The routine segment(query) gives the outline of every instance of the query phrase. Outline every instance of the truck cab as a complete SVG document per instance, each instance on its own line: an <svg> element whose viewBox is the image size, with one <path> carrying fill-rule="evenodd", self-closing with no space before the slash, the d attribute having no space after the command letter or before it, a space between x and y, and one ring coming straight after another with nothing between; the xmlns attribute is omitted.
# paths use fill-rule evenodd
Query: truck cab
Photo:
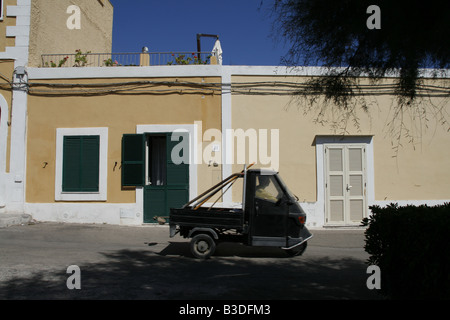
<svg viewBox="0 0 450 320"><path fill-rule="evenodd" d="M245 214L250 226L249 235L249 243L253 246L277 246L285 248L293 247L310 235L305 226L306 218L306 214L298 203L298 198L290 191L277 172L265 170L249 170L247 173L247 182L245 200Z"/></svg>
<svg viewBox="0 0 450 320"><path fill-rule="evenodd" d="M174 237L178 233L186 238L191 238L191 251L195 257L205 259L210 257L214 252L217 243L224 242L239 242L249 246L278 247L286 251L289 256L300 255L306 250L307 241L313 236L305 226L306 214L298 203L298 198L290 191L277 172L261 169L244 170L234 174L187 203L181 208L174 208L170 210L170 236ZM222 189L230 190L229 186L235 183L238 179L243 179L242 204L240 208L214 207L218 199L213 202L212 198L219 193L220 199Z"/></svg>

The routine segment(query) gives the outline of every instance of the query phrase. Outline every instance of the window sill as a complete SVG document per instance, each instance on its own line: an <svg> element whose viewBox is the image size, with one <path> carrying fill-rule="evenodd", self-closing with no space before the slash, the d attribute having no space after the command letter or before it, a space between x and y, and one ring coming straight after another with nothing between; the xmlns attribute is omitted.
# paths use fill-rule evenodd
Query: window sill
<svg viewBox="0 0 450 320"><path fill-rule="evenodd" d="M99 192L61 192L60 194L56 195L55 200L56 201L106 201L106 195L105 195Z"/></svg>

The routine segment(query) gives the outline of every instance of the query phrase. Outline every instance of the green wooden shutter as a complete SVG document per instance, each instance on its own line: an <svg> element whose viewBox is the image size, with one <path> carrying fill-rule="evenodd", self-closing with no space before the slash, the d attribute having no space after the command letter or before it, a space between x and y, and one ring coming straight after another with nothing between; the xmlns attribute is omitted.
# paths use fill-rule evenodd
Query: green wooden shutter
<svg viewBox="0 0 450 320"><path fill-rule="evenodd" d="M167 139L167 184L176 185L189 185L189 133L174 133L168 134Z"/></svg>
<svg viewBox="0 0 450 320"><path fill-rule="evenodd" d="M65 192L74 192L79 190L80 180L80 173L81 169L79 160L81 155L81 141L80 137L68 136L64 136L63 157L63 168L62 191Z"/></svg>
<svg viewBox="0 0 450 320"><path fill-rule="evenodd" d="M81 138L83 142L82 147L81 168L80 179L80 190L87 192L99 192L99 161L100 153L99 155L100 145L100 136L86 136Z"/></svg>
<svg viewBox="0 0 450 320"><path fill-rule="evenodd" d="M167 141L168 158L167 165L167 204L168 210L171 208L179 208L189 201L189 133L174 133L168 134ZM180 159L184 160L180 163Z"/></svg>
<svg viewBox="0 0 450 320"><path fill-rule="evenodd" d="M65 192L99 192L99 150L100 136L64 136L63 155L63 168L62 191Z"/></svg>
<svg viewBox="0 0 450 320"><path fill-rule="evenodd" d="M124 134L122 140L122 186L144 186L145 182L145 142L143 134Z"/></svg>

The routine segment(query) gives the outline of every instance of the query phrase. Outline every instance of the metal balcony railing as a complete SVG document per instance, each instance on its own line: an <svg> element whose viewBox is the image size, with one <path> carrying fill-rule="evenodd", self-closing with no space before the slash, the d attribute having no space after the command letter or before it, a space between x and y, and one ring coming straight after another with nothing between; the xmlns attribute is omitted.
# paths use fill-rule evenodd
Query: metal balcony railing
<svg viewBox="0 0 450 320"><path fill-rule="evenodd" d="M215 57L209 52L201 52L200 54L196 52L164 52L142 53L92 53L79 51L73 54L45 54L41 55L41 67L110 67L133 66L151 66L174 65L217 64Z"/></svg>

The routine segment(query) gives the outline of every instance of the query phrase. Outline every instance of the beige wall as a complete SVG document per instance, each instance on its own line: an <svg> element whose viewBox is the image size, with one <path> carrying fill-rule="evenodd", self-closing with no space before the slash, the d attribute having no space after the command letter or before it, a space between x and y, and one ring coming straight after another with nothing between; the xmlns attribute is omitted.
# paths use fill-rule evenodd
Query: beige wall
<svg viewBox="0 0 450 320"><path fill-rule="evenodd" d="M406 110L403 119L405 126L414 129L415 143L408 142L405 129L402 134L401 145L397 153L394 149L398 141L389 129L388 122L393 118L393 96L385 95L376 95L367 98L370 103L368 112L362 111L361 105L357 105L359 124L359 130L353 124L353 118L349 122L347 135L373 135L374 158L375 200L441 200L450 198L450 143L449 122L442 126L433 115L434 110L428 109L427 120L418 121L418 115ZM232 118L233 128L280 129L280 174L300 200L317 201L317 178L315 137L319 135L339 135L343 131L330 129L330 122L322 124L314 124L316 113L323 104L319 102L313 105L312 111L304 112L307 105L294 102L289 95L255 95L235 94L232 98ZM232 78L233 85L239 82L272 82L276 81L293 82L302 82L301 78L236 76ZM440 98L424 99L443 109L447 117L450 110L448 99ZM448 88L449 80L424 81L430 84L445 84ZM329 121L338 114L329 112L326 118ZM234 165L233 171L242 171L242 165ZM233 199L238 200L241 195L235 192ZM397 124L396 129L401 128Z"/></svg>
<svg viewBox="0 0 450 320"><path fill-rule="evenodd" d="M107 203L135 203L135 190L121 190L121 145L122 135L126 133L136 133L136 125L167 124L192 124L196 121L202 121L203 132L209 128L221 128L221 118L220 95L210 95L204 94L183 94L177 93L169 95L112 95L88 97L58 97L36 96L30 95L28 99L28 128L26 201L30 203L51 203L55 201L55 172L56 128L62 128L109 127L108 140ZM214 178L214 168L206 165L198 165L198 190L202 191L209 187ZM194 78L182 80L196 82L220 82L217 78ZM126 80L120 79L96 79L102 82L121 82ZM63 82L71 83L87 82L79 79ZM163 79L159 78L154 81L173 81L176 79ZM133 81L138 79L128 79L125 81ZM44 80L38 82L52 82ZM166 86L159 89L167 89ZM44 162L48 163L44 168Z"/></svg>
<svg viewBox="0 0 450 320"><path fill-rule="evenodd" d="M79 49L83 52L90 51L94 53L106 53L111 52L112 48L113 7L109 0L33 0L31 11L30 46L29 66L33 67L37 67L41 65L41 54L74 54L75 50ZM71 30L67 28L67 20L71 15L66 12L69 5L76 5L80 7L81 11L81 29L77 29Z"/></svg>
<svg viewBox="0 0 450 320"><path fill-rule="evenodd" d="M6 37L6 27L9 26L15 26L16 24L16 18L14 17L8 17L6 16L7 6L11 6L16 5L17 1L18 0L4 0L3 3L3 20L0 21L0 52L5 52L7 46L8 47L14 47L15 45L15 38L13 37Z"/></svg>
<svg viewBox="0 0 450 320"><path fill-rule="evenodd" d="M109 127L108 166L108 203L135 203L135 191L121 191L120 170L113 170L115 162L121 163L121 138L124 133L135 133L138 124L192 124L196 121L202 121L203 134L208 129L221 129L221 95L176 94L166 95L110 95L90 97L51 97L30 95L28 99L27 191L26 201L32 203L49 203L54 202L56 128L87 127ZM441 125L432 114L431 109L427 115L428 120L417 121L417 116L405 111L403 121L407 128L415 128L415 143L409 142L404 133L397 153L394 149L398 142L395 135L391 133L387 122L392 119L393 96L386 95L368 97L370 111L364 112L357 104L359 129L350 122L347 127L347 136L373 136L374 201L403 200L442 200L450 198L450 134L447 130L449 125ZM319 136L338 135L343 131L330 129L330 123L318 124L314 122L315 117L314 110L321 106L320 101L307 113L287 95L258 95L232 94L232 124L234 129L278 129L280 136L280 174L301 201L317 202L317 164L315 138ZM204 191L217 181L218 168L201 165L198 171L198 192ZM233 83L256 81L298 81L302 78L233 76ZM442 98L431 98L432 103L448 114L450 107L447 100ZM116 82L124 79L92 79L88 80L58 80L53 82L77 83L82 82ZM234 188L233 200L239 201L241 196L239 188ZM207 82L218 83L221 78L205 78ZM243 166L237 163L233 168L233 172L241 171ZM328 113L326 119L330 119L337 114ZM182 79L200 82L201 78ZM160 81L175 79L154 79ZM439 80L445 82L448 87L448 80ZM48 165L42 168L45 161Z"/></svg>

